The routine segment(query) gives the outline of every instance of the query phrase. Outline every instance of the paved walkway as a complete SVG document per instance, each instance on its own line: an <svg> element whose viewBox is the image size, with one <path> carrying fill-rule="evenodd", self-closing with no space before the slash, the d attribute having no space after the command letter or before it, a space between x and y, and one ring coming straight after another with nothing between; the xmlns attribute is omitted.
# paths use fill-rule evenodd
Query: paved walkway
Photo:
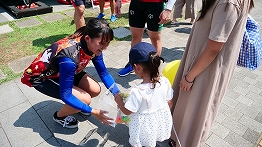
<svg viewBox="0 0 262 147"><path fill-rule="evenodd" d="M21 146L28 147L65 146L63 147L80 146L92 147L99 146L120 146L129 147L128 140L128 128L123 125L117 125L115 128L101 124L94 116L89 117L78 114L73 115L80 121L78 129L65 129L52 120L52 114L62 106L62 102L39 93L34 89L21 84L20 78L13 80L0 85L0 146L9 147ZM230 85L224 98L217 117L209 137L204 146L205 147L262 147L262 68L252 71L243 68L237 67ZM128 92L135 82L142 81L133 74L126 77L118 77L117 72L126 64L130 45L130 40L119 41L110 45L104 53L105 63L120 88L122 92ZM173 60L181 59L191 27L185 24L178 27L165 27L162 32L163 51L162 55L165 59L167 63ZM51 21L63 18L55 12L72 9L72 11L67 11L67 15L72 17L73 11L72 6L60 5L54 2L50 2L54 8L54 12L42 18L47 21ZM21 72L32 60L36 56L31 56L9 63L10 68L15 72ZM262 26L262 17L259 12L262 5L261 0L255 0L256 7L251 14ZM106 90L98 76L92 64L85 69L102 85L102 94ZM40 23L33 19L33 21L17 21L17 25L21 27L27 27L33 23ZM122 28L114 30L116 36L121 37L130 33L129 31ZM14 19L0 7L0 13L8 22ZM0 27L0 33L9 33L5 30L13 31L9 25L4 25ZM99 97L92 100L92 106L99 109ZM150 42L148 37L145 33L143 41ZM166 146L166 143L158 143L158 146ZM123 6L123 11L127 11L127 6ZM100 11L97 9L93 10L91 8L87 11Z"/></svg>

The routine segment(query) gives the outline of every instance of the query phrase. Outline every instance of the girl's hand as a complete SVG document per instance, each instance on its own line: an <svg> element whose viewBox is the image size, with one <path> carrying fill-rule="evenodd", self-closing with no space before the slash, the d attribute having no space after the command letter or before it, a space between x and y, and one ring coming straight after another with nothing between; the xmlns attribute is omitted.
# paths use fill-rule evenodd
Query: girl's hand
<svg viewBox="0 0 262 147"><path fill-rule="evenodd" d="M96 109L92 109L92 112L91 112L98 120L104 124L108 125L112 124L114 119L107 116L105 114L109 113L108 112L103 110Z"/></svg>
<svg viewBox="0 0 262 147"><path fill-rule="evenodd" d="M121 93L117 93L114 97L115 99L115 103L116 101L117 105L121 105L119 104L123 103L123 100L120 94Z"/></svg>
<svg viewBox="0 0 262 147"><path fill-rule="evenodd" d="M183 78L182 79L180 82L180 88L185 91L189 91L191 88L194 82L194 80L190 81L188 81L187 76L187 75Z"/></svg>

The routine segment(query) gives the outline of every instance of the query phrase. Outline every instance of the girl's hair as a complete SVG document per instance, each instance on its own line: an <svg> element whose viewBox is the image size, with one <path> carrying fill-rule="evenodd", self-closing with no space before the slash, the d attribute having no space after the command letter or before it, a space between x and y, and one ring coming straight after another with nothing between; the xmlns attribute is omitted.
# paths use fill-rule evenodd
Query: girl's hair
<svg viewBox="0 0 262 147"><path fill-rule="evenodd" d="M206 14L209 10L214 4L216 1L217 0L202 0L202 9L200 11L201 13L199 18L197 19L200 20L204 18ZM249 12L254 6L254 2L255 1L251 0L250 1ZM246 0L242 0L244 1Z"/></svg>
<svg viewBox="0 0 262 147"><path fill-rule="evenodd" d="M108 22L105 19L101 18L92 18L94 19L90 19L86 25L87 26L84 26L75 31L76 32L68 37L68 38L72 39L76 38L80 36L84 36L88 35L91 39L96 38L100 38L98 37L102 36L101 42L104 43L106 43L112 40L113 40L113 31L110 27Z"/></svg>
<svg viewBox="0 0 262 147"><path fill-rule="evenodd" d="M155 52L151 52L150 54L149 52L149 57L148 61L140 63L137 64L140 64L142 66L144 71L149 73L150 74L150 78L153 84L153 88L155 88L157 82L159 82L159 67L161 63L161 59L164 63L164 59L161 57Z"/></svg>

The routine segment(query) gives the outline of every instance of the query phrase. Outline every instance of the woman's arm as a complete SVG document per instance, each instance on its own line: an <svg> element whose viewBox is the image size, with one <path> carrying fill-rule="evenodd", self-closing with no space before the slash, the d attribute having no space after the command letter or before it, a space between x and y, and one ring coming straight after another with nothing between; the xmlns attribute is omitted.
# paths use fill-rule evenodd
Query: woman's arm
<svg viewBox="0 0 262 147"><path fill-rule="evenodd" d="M88 105L84 103L77 98L72 94L72 90L74 81L74 77L76 68L76 64L73 61L73 60L67 57L63 57L59 59L58 58L59 72L60 76L59 80L60 84L60 91L61 99L68 105L72 107L81 111L91 113L98 119L103 123L108 125L112 123L110 120L114 120L113 119L105 115L106 114L109 112L103 110L97 109L93 109Z"/></svg>
<svg viewBox="0 0 262 147"><path fill-rule="evenodd" d="M221 50L224 44L227 40L231 33L239 17L238 9L235 4L229 3L224 3L219 5L213 10L213 14L211 24L211 28L207 45L205 49L201 54L195 65L182 80L183 85L181 87L182 89L188 91L192 85L192 83L188 83L187 81L192 82L202 71L206 69L206 67L210 65L210 64ZM183 89L184 86L186 88Z"/></svg>
<svg viewBox="0 0 262 147"><path fill-rule="evenodd" d="M194 80L200 73L206 69L219 53L221 50L224 44L223 42L217 42L209 39L208 42L208 43L205 49L200 56L196 63L193 67L188 73L181 81L180 83L180 87L185 91L189 91L192 85Z"/></svg>
<svg viewBox="0 0 262 147"><path fill-rule="evenodd" d="M68 105L74 108L82 111L85 112L91 113L92 109L90 106L84 103L77 98L72 94L72 90L74 82L74 78L76 69L76 65L73 61L73 60L67 57L62 57L58 59L57 62L59 68L59 72L60 94L62 101L66 103Z"/></svg>
<svg viewBox="0 0 262 147"><path fill-rule="evenodd" d="M111 93L115 96L116 94L120 92L120 91L115 83L114 79L113 78L110 74L105 66L103 59L103 55L102 54L99 56L97 56L92 59L92 61L102 81L105 85L108 90L114 83L114 86L110 89Z"/></svg>

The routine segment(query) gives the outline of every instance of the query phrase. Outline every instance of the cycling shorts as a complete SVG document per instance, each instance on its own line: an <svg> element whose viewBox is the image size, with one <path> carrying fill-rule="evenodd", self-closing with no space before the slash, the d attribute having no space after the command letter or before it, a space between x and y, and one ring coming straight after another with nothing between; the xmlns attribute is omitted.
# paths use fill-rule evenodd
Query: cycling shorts
<svg viewBox="0 0 262 147"><path fill-rule="evenodd" d="M164 9L165 5L164 2L143 2L139 0L131 0L131 2L129 8L129 25L132 27L140 28L144 28L145 27L145 23L147 23L147 28L148 30L156 32L157 31L161 31L163 26L163 24L158 24L160 21L159 16Z"/></svg>
<svg viewBox="0 0 262 147"><path fill-rule="evenodd" d="M59 78L56 78L52 79L48 79L44 81L39 85L34 87L36 90L44 94L54 98L61 99L60 92L59 82ZM87 72L82 71L81 72L74 76L74 86L78 86L78 85L83 77L86 73Z"/></svg>

